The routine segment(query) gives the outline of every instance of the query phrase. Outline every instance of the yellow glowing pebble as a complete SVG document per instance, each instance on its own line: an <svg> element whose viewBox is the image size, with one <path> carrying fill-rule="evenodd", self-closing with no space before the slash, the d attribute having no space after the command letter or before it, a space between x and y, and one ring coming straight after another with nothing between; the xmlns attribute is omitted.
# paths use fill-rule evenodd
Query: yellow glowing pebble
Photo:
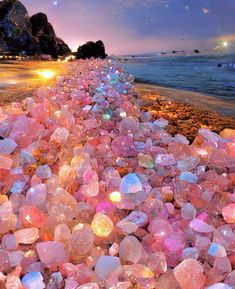
<svg viewBox="0 0 235 289"><path fill-rule="evenodd" d="M235 139L235 130L233 129L226 128L220 132L220 136L225 139L230 140L231 140Z"/></svg>
<svg viewBox="0 0 235 289"><path fill-rule="evenodd" d="M121 196L120 192L116 191L114 192L112 192L109 196L109 200L114 203L117 203L121 201Z"/></svg>
<svg viewBox="0 0 235 289"><path fill-rule="evenodd" d="M91 226L95 234L99 237L106 237L110 235L113 229L113 223L111 219L107 216L101 213L96 213L91 224Z"/></svg>

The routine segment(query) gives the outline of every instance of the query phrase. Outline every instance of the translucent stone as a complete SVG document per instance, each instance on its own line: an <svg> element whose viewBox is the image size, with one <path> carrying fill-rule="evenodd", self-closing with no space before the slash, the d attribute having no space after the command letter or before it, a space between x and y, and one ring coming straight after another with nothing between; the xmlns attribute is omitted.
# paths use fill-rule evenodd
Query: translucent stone
<svg viewBox="0 0 235 289"><path fill-rule="evenodd" d="M137 175L133 173L132 173L123 177L120 184L119 191L124 194L127 194L136 193L140 191L142 191L143 187L141 182Z"/></svg>
<svg viewBox="0 0 235 289"><path fill-rule="evenodd" d="M214 231L214 228L210 225L199 219L192 219L194 220L190 221L189 226L194 230L197 232L204 233L210 233Z"/></svg>
<svg viewBox="0 0 235 289"><path fill-rule="evenodd" d="M7 202L1 205L0 206L0 234L4 234L10 231L10 230L14 230L16 227L17 218L15 214L13 214L13 207L11 202Z"/></svg>
<svg viewBox="0 0 235 289"><path fill-rule="evenodd" d="M189 248L184 248L182 253L182 257L183 261L185 259L191 258L197 260L199 256L199 253L197 248L193 247L187 247Z"/></svg>
<svg viewBox="0 0 235 289"><path fill-rule="evenodd" d="M97 283L91 282L93 283L90 283L84 284L76 288L77 289L99 289L100 288Z"/></svg>
<svg viewBox="0 0 235 289"><path fill-rule="evenodd" d="M69 241L71 234L71 232L69 228L66 224L60 224L56 226L54 234L54 241L63 243L67 245Z"/></svg>
<svg viewBox="0 0 235 289"><path fill-rule="evenodd" d="M31 273L27 273L22 279L22 285L27 289L44 289L45 287L45 283L43 282L43 278L41 273L39 272L29 272Z"/></svg>
<svg viewBox="0 0 235 289"><path fill-rule="evenodd" d="M158 276L166 272L167 270L167 262L166 257L164 253L156 252L157 253L153 253L149 256L148 261L147 263L150 269L154 272L156 276Z"/></svg>
<svg viewBox="0 0 235 289"><path fill-rule="evenodd" d="M195 218L196 216L197 211L196 211L195 207L191 204L189 203L187 203L183 205L181 209L181 215L184 220L191 220Z"/></svg>
<svg viewBox="0 0 235 289"><path fill-rule="evenodd" d="M7 278L5 285L5 288L8 289L21 289L22 287L21 281L19 277L14 275L8 275Z"/></svg>
<svg viewBox="0 0 235 289"><path fill-rule="evenodd" d="M96 172L90 169L88 169L83 175L83 179L84 183L80 190L82 194L86 196L87 197L93 197L98 195L99 191L99 185L98 176Z"/></svg>
<svg viewBox="0 0 235 289"><path fill-rule="evenodd" d="M191 157L184 157L186 158L177 161L177 168L182 171L187 171L192 170L200 163L200 159L199 158Z"/></svg>
<svg viewBox="0 0 235 289"><path fill-rule="evenodd" d="M3 272L8 272L8 271L10 268L10 262L9 255L7 251L7 250L0 248L0 271Z"/></svg>
<svg viewBox="0 0 235 289"><path fill-rule="evenodd" d="M171 154L157 154L154 161L156 165L169 166L175 165L176 162L173 155Z"/></svg>
<svg viewBox="0 0 235 289"><path fill-rule="evenodd" d="M58 242L52 241L48 241L46 242L41 242L36 244L36 249L41 262L46 265L50 265L64 263L68 262L68 254L65 250L65 248L64 244Z"/></svg>
<svg viewBox="0 0 235 289"><path fill-rule="evenodd" d="M47 194L46 185L44 184L39 184L32 187L28 190L26 194L26 198L25 200L27 204L30 204L38 206L42 205L45 202Z"/></svg>
<svg viewBox="0 0 235 289"><path fill-rule="evenodd" d="M102 256L97 260L94 271L100 278L105 279L107 276L118 268L121 267L121 262L120 264L119 258L111 256Z"/></svg>
<svg viewBox="0 0 235 289"><path fill-rule="evenodd" d="M139 228L144 226L148 223L148 219L147 215L143 212L139 211L132 211L129 215L117 223L116 222L116 226L120 228L123 232L127 234L131 234L133 233Z"/></svg>
<svg viewBox="0 0 235 289"><path fill-rule="evenodd" d="M198 177L196 175L189 172L183 172L179 177L180 180L191 183L197 183L198 179Z"/></svg>
<svg viewBox="0 0 235 289"><path fill-rule="evenodd" d="M175 277L172 270L167 270L167 272L163 274L157 279L156 288L157 289L183 289L178 282Z"/></svg>
<svg viewBox="0 0 235 289"><path fill-rule="evenodd" d="M52 177L52 173L50 167L47 165L42 165L44 166L39 166L36 170L35 172L36 176L40 178L41 179L47 179L51 177Z"/></svg>
<svg viewBox="0 0 235 289"><path fill-rule="evenodd" d="M45 216L41 211L40 209L34 206L23 206L25 207L21 207L19 218L20 221L22 226L26 228L29 227L35 227L40 228L44 226L46 221L46 217Z"/></svg>
<svg viewBox="0 0 235 289"><path fill-rule="evenodd" d="M138 134L139 130L139 123L137 118L131 117L126 117L122 119L119 125L119 130L121 135L127 135L131 134L134 135Z"/></svg>
<svg viewBox="0 0 235 289"><path fill-rule="evenodd" d="M154 239L161 242L167 238L169 237L172 232L172 228L168 221L158 217L150 222L148 229L154 236Z"/></svg>
<svg viewBox="0 0 235 289"><path fill-rule="evenodd" d="M94 242L95 236L93 231L91 227L87 225L82 224L78 224L80 225L76 227L76 231L73 232L70 238L69 244L70 248L71 254L75 256L83 256L88 254L92 247Z"/></svg>
<svg viewBox="0 0 235 289"><path fill-rule="evenodd" d="M10 158L3 155L0 155L0 169L10 170L13 164L13 160Z"/></svg>
<svg viewBox="0 0 235 289"><path fill-rule="evenodd" d="M226 128L224 129L220 132L220 136L225 139L230 140L231 140L235 139L235 131L234 129Z"/></svg>
<svg viewBox="0 0 235 289"><path fill-rule="evenodd" d="M100 213L96 213L91 223L91 227L96 235L96 236L101 237L106 237L110 235L112 231L114 226L112 221L107 215Z"/></svg>
<svg viewBox="0 0 235 289"><path fill-rule="evenodd" d="M20 264L23 259L24 255L24 252L22 251L15 251L13 252L12 252L9 254L10 264L11 267L15 267Z"/></svg>
<svg viewBox="0 0 235 289"><path fill-rule="evenodd" d="M68 130L62 127L58 128L57 128L51 136L50 141L52 142L56 142L60 144L62 144L68 140L69 133Z"/></svg>
<svg viewBox="0 0 235 289"><path fill-rule="evenodd" d="M136 237L132 236L126 236L121 242L119 248L119 257L124 260L127 261L129 261L133 263L136 263L141 259L142 255L142 246L141 244Z"/></svg>
<svg viewBox="0 0 235 289"><path fill-rule="evenodd" d="M72 277L70 278L65 279L65 289L77 289L79 287L79 283Z"/></svg>
<svg viewBox="0 0 235 289"><path fill-rule="evenodd" d="M234 288L223 283L216 283L212 285L211 284L208 288L207 286L206 289L232 289Z"/></svg>
<svg viewBox="0 0 235 289"><path fill-rule="evenodd" d="M173 271L174 271L174 275L176 279L182 288L187 289L204 289L205 287L205 279L204 271L202 266L199 262L194 259L188 258L175 267Z"/></svg>
<svg viewBox="0 0 235 289"><path fill-rule="evenodd" d="M169 123L166 119L162 118L157 119L155 122L154 120L154 125L155 125L161 128L165 128L168 124Z"/></svg>
<svg viewBox="0 0 235 289"><path fill-rule="evenodd" d="M12 139L10 138L6 138L2 140L0 140L0 154L5 155L11 155L9 154L13 153L17 146L16 142Z"/></svg>
<svg viewBox="0 0 235 289"><path fill-rule="evenodd" d="M35 158L30 151L29 151L25 149L24 149L22 150L21 150L19 158L19 165L23 167L27 167L28 166L36 163L36 159Z"/></svg>
<svg viewBox="0 0 235 289"><path fill-rule="evenodd" d="M139 165L145 168L146 168L150 169L154 167L153 158L149 155L145 155L141 153L139 153L138 156L137 155Z"/></svg>
<svg viewBox="0 0 235 289"><path fill-rule="evenodd" d="M222 208L222 213L223 217L226 222L227 223L231 224L235 223L235 203L232 203L227 206Z"/></svg>
<svg viewBox="0 0 235 289"><path fill-rule="evenodd" d="M117 191L113 191L115 192L110 193L109 198L109 200L113 203L119 203L121 200L121 193Z"/></svg>
<svg viewBox="0 0 235 289"><path fill-rule="evenodd" d="M76 174L75 170L70 166L68 165L64 165L60 168L59 175L59 176L62 182L66 182L64 183L70 182L76 179Z"/></svg>
<svg viewBox="0 0 235 289"><path fill-rule="evenodd" d="M19 244L33 244L39 237L39 233L38 228L25 228L27 229L22 229L15 232L14 233L16 240Z"/></svg>
<svg viewBox="0 0 235 289"><path fill-rule="evenodd" d="M113 152L115 156L120 157L133 157L137 155L137 151L135 146L133 138L132 138L129 136L118 136L113 140L111 145L112 149L112 153Z"/></svg>
<svg viewBox="0 0 235 289"><path fill-rule="evenodd" d="M221 245L217 243L211 243L211 244L208 250L208 254L214 257L226 257L227 255L225 248Z"/></svg>

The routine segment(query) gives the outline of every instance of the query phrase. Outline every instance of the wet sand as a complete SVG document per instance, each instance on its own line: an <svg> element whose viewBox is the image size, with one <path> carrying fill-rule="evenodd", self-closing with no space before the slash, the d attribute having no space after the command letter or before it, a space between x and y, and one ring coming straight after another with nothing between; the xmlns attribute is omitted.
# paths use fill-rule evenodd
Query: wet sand
<svg viewBox="0 0 235 289"><path fill-rule="evenodd" d="M227 104L222 101L218 100L213 97L204 95L199 93L166 88L147 84L136 84L136 89L142 100L142 109L145 111L149 111L155 119L161 117L165 118L169 121L168 132L174 135L178 133L185 135L190 141L193 141L197 134L199 128L207 128L218 133L225 128L230 128L235 129L235 104Z"/></svg>

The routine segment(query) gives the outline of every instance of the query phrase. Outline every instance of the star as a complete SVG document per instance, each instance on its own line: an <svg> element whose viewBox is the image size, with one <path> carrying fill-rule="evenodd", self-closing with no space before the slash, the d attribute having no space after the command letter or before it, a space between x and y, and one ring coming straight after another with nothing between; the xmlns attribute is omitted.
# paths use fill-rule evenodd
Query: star
<svg viewBox="0 0 235 289"><path fill-rule="evenodd" d="M53 2L53 6L57 6L58 5L58 1L56 0L54 1Z"/></svg>

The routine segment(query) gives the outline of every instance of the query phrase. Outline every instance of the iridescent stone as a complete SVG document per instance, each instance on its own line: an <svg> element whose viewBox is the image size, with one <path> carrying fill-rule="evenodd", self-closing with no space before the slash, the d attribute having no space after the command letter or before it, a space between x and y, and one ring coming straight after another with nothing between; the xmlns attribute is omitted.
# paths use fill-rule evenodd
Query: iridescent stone
<svg viewBox="0 0 235 289"><path fill-rule="evenodd" d="M38 228L25 228L27 229L22 229L15 232L14 233L16 240L19 244L33 244L38 238L39 240L39 233Z"/></svg>
<svg viewBox="0 0 235 289"><path fill-rule="evenodd" d="M123 177L120 184L119 191L124 194L127 194L136 193L140 191L142 191L143 187L141 182L137 175L133 173L132 173Z"/></svg>
<svg viewBox="0 0 235 289"><path fill-rule="evenodd" d="M193 174L189 172L183 172L179 177L180 180L191 183L197 183L198 179L197 175Z"/></svg>
<svg viewBox="0 0 235 289"><path fill-rule="evenodd" d="M44 289L45 287L45 283L43 282L43 278L41 273L39 272L29 272L31 273L27 273L22 279L22 285L27 289Z"/></svg>
<svg viewBox="0 0 235 289"><path fill-rule="evenodd" d="M136 237L132 236L126 236L121 242L119 248L119 257L124 260L127 261L129 261L133 263L136 263L141 259L142 255L142 246L141 244Z"/></svg>
<svg viewBox="0 0 235 289"><path fill-rule="evenodd" d="M50 141L52 142L56 142L60 144L62 144L68 140L69 133L68 130L62 127L61 128L57 128L51 136Z"/></svg>
<svg viewBox="0 0 235 289"><path fill-rule="evenodd" d="M232 203L227 206L222 208L222 213L223 217L226 222L227 223L231 224L235 223L235 203Z"/></svg>
<svg viewBox="0 0 235 289"><path fill-rule="evenodd" d="M137 157L139 165L145 168L146 168L150 169L154 167L153 160L151 156L149 155L145 155L141 153L139 153Z"/></svg>
<svg viewBox="0 0 235 289"><path fill-rule="evenodd" d="M216 283L212 285L211 284L208 288L207 286L206 289L232 289L234 288L226 284L222 283Z"/></svg>
<svg viewBox="0 0 235 289"><path fill-rule="evenodd" d="M16 142L12 139L10 138L6 138L2 140L0 140L0 154L7 155L9 155L13 153L17 146Z"/></svg>
<svg viewBox="0 0 235 289"><path fill-rule="evenodd" d="M199 256L199 250L198 252L197 248L193 247L187 247L189 248L184 248L182 254L182 258L183 260L186 259L190 258L195 259L197 260Z"/></svg>
<svg viewBox="0 0 235 289"><path fill-rule="evenodd" d="M137 155L137 153L136 146L135 146L133 138L132 138L129 136L121 136L117 137L113 140L111 145L112 151L116 157L132 157Z"/></svg>
<svg viewBox="0 0 235 289"><path fill-rule="evenodd" d="M205 287L205 282L206 278L204 274L204 271L202 266L199 262L194 259L188 258L175 267L173 271L176 279L182 288L187 289L204 289Z"/></svg>
<svg viewBox="0 0 235 289"><path fill-rule="evenodd" d="M154 239L160 242L161 242L167 238L169 237L172 232L172 228L168 221L163 219L159 217L150 222L148 229L154 236Z"/></svg>
<svg viewBox="0 0 235 289"><path fill-rule="evenodd" d="M169 166L175 165L176 162L173 155L171 154L158 154L155 156L155 160L154 160L156 165Z"/></svg>
<svg viewBox="0 0 235 289"><path fill-rule="evenodd" d="M101 237L106 237L110 235L112 231L114 226L112 221L107 215L100 213L96 213L91 223L91 227L96 235L96 236Z"/></svg>
<svg viewBox="0 0 235 289"><path fill-rule="evenodd" d="M192 219L194 220L190 221L189 226L194 230L197 232L204 233L209 233L213 232L214 228L210 225L199 219Z"/></svg>
<svg viewBox="0 0 235 289"><path fill-rule="evenodd" d="M36 159L35 158L29 150L23 149L22 149L20 153L19 160L19 165L23 167L27 167L28 166L36 163Z"/></svg>
<svg viewBox="0 0 235 289"><path fill-rule="evenodd" d="M211 244L208 250L208 254L214 257L226 257L227 255L225 248L221 245L217 243L213 243L215 242L211 243Z"/></svg>
<svg viewBox="0 0 235 289"><path fill-rule="evenodd" d="M50 167L47 165L42 165L44 166L39 166L36 170L35 172L36 176L40 178L41 179L47 179L51 177L52 177L52 173Z"/></svg>
<svg viewBox="0 0 235 289"><path fill-rule="evenodd" d="M58 242L52 241L49 241L45 242L41 242L36 244L36 249L41 262L46 265L59 264L68 262L68 254L65 250L65 248L64 244Z"/></svg>
<svg viewBox="0 0 235 289"><path fill-rule="evenodd" d="M120 228L123 232L127 234L131 234L135 232L137 229L146 225L148 221L148 217L147 216L144 212L138 211L132 211L130 214L116 224L116 226Z"/></svg>
<svg viewBox="0 0 235 289"><path fill-rule="evenodd" d="M27 204L30 204L39 206L43 204L45 202L47 194L46 185L44 184L39 184L32 187L28 190L26 194L26 198L25 200Z"/></svg>
<svg viewBox="0 0 235 289"><path fill-rule="evenodd" d="M120 264L119 258L111 256L102 256L97 260L94 271L100 278L105 279L107 276L118 268L121 267L121 262Z"/></svg>
<svg viewBox="0 0 235 289"><path fill-rule="evenodd" d="M197 211L196 210L194 206L190 203L187 203L183 205L181 209L181 215L184 220L191 220L195 218L196 216Z"/></svg>

